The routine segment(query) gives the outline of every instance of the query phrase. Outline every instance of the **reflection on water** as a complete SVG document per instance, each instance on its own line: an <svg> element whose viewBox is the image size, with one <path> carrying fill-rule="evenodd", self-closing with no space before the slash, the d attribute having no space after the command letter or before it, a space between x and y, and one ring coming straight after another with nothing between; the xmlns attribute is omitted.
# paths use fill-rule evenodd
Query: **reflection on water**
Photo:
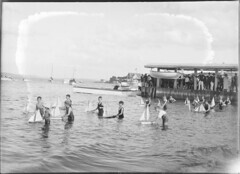
<svg viewBox="0 0 240 174"><path fill-rule="evenodd" d="M89 101L96 105L98 95L78 94L72 93L72 87L67 85L43 82L33 82L29 84L30 95L27 90L24 82L3 82L2 87L1 110L1 121L2 172L92 172L96 171L105 172L124 172L139 171L144 172L148 171L155 172L171 172L175 171L184 172L213 172L226 171L228 167L229 162L236 158L237 150L237 109L236 105L229 106L222 111L217 111L206 114L189 112L183 101L179 101L173 104L169 104L167 112L168 118L168 129L163 131L161 122L155 125L143 125L139 124L139 119L144 109L139 106L140 102L140 97L127 97L103 96L103 101L108 107L108 113L112 115L116 114L119 100L124 100L125 116L123 120L119 120L115 118L109 119L100 119L96 114L84 113ZM29 124L28 121L30 115L22 113L23 108L28 100L27 94L31 96L31 101L35 101L36 97L41 95L44 101L54 101L58 95L63 100L66 93L68 93L72 96L75 119L72 123L59 120L52 120L48 126L43 123ZM157 113L153 106L150 110L151 119L157 118ZM158 101L153 100L153 103Z"/></svg>

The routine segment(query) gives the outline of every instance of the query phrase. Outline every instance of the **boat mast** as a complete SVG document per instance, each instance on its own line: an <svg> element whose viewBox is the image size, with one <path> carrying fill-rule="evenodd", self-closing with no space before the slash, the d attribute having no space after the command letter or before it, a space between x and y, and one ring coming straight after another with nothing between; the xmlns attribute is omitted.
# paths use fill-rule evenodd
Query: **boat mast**
<svg viewBox="0 0 240 174"><path fill-rule="evenodd" d="M53 63L52 65L51 74L51 79L53 75Z"/></svg>

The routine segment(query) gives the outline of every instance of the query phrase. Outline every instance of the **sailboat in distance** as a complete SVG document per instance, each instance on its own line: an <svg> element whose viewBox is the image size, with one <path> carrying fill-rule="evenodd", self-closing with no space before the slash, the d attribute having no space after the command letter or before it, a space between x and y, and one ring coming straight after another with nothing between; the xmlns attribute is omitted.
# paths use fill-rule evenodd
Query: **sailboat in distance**
<svg viewBox="0 0 240 174"><path fill-rule="evenodd" d="M75 85L76 83L76 81L74 77L75 73L75 67L73 71L73 77L72 75L73 78L69 80L69 84L71 85Z"/></svg>
<svg viewBox="0 0 240 174"><path fill-rule="evenodd" d="M53 65L52 63L51 76L49 80L49 82L51 82L52 84L53 78Z"/></svg>

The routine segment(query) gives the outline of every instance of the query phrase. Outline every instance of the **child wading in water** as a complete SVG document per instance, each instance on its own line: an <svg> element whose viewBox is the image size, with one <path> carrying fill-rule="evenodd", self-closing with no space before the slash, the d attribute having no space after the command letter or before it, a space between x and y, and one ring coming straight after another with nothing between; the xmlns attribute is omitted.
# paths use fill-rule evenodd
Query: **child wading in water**
<svg viewBox="0 0 240 174"><path fill-rule="evenodd" d="M40 96L37 97L36 111L38 111L39 110L42 117L44 116L44 108L42 100L42 97Z"/></svg>
<svg viewBox="0 0 240 174"><path fill-rule="evenodd" d="M228 96L226 100L224 103L226 105L230 105L231 103L230 98Z"/></svg>
<svg viewBox="0 0 240 174"><path fill-rule="evenodd" d="M45 112L43 118L44 120L45 118L45 125L50 125L50 120L51 114L50 107L51 109L50 104L47 104L43 107L45 107Z"/></svg>
<svg viewBox="0 0 240 174"><path fill-rule="evenodd" d="M98 100L97 108L91 111L92 112L96 111L97 109L98 111L98 116L102 117L104 113L104 107L102 103L102 96L100 96L99 95Z"/></svg>
<svg viewBox="0 0 240 174"><path fill-rule="evenodd" d="M158 117L160 119L162 119L162 126L163 128L161 129L166 130L168 128L167 121L168 123L168 118L166 112L167 108L166 106L167 100L165 96L163 97L164 103L162 106L159 101L159 103L157 107L156 107L159 112Z"/></svg>
<svg viewBox="0 0 240 174"><path fill-rule="evenodd" d="M123 108L124 102L123 101L119 101L119 105L118 114L116 115L111 116L107 117L102 117L107 119L110 118L114 118L123 119L124 117L124 106Z"/></svg>
<svg viewBox="0 0 240 174"><path fill-rule="evenodd" d="M171 96L170 95L169 102L169 103L173 103L177 101Z"/></svg>
<svg viewBox="0 0 240 174"><path fill-rule="evenodd" d="M66 111L64 117L63 115L63 119L67 117L67 120L70 122L74 121L74 116L73 111L71 105L71 103L66 101L65 103Z"/></svg>
<svg viewBox="0 0 240 174"><path fill-rule="evenodd" d="M123 101L119 101L119 105L118 114L115 116L119 119L123 119L124 117L124 107L123 109L124 102Z"/></svg>

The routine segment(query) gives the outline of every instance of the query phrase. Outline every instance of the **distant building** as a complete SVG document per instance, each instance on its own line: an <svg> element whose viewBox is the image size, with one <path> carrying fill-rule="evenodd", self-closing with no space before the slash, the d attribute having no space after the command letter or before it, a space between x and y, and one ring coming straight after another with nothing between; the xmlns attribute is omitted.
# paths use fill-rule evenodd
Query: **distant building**
<svg viewBox="0 0 240 174"><path fill-rule="evenodd" d="M109 83L113 83L117 81L121 82L125 82L131 80L129 81L134 80L140 80L141 79L141 75L143 74L137 73L128 73L127 76L120 77L112 76L109 81Z"/></svg>

